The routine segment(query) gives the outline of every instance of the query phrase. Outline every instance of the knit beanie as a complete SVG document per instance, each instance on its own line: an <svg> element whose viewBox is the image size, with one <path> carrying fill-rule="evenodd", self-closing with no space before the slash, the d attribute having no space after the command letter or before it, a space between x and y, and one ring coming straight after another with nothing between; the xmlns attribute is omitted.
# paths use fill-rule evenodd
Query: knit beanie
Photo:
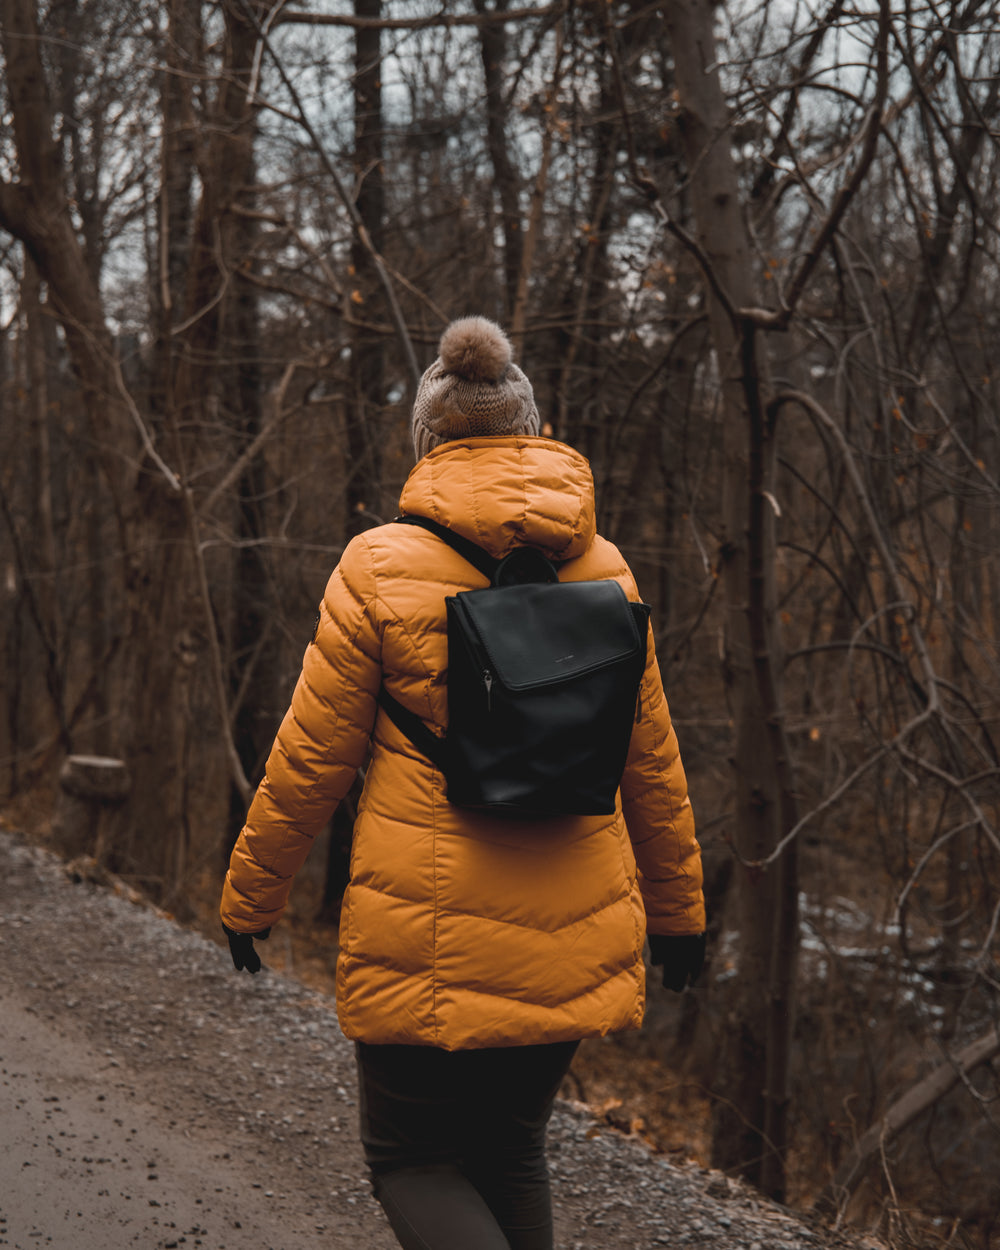
<svg viewBox="0 0 1000 1250"><path fill-rule="evenodd" d="M499 325L478 315L451 322L440 339L438 357L422 376L414 402L411 429L417 460L442 442L465 437L500 435L537 435L541 426L530 383L522 371L513 363L511 343Z"/></svg>

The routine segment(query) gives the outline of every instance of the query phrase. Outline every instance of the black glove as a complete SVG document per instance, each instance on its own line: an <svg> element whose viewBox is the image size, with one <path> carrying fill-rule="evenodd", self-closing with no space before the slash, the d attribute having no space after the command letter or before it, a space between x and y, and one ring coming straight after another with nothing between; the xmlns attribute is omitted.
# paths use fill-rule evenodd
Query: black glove
<svg viewBox="0 0 1000 1250"><path fill-rule="evenodd" d="M650 934L648 938L650 949L650 960L653 965L663 965L663 986L680 993L688 985L696 982L704 964L706 949L706 933L695 935L666 936Z"/></svg>
<svg viewBox="0 0 1000 1250"><path fill-rule="evenodd" d="M261 960L254 947L254 939L265 940L270 934L270 927L252 934L243 934L235 932L223 923L223 929L228 939L232 959L236 970L245 970L252 974L257 973L261 967Z"/></svg>

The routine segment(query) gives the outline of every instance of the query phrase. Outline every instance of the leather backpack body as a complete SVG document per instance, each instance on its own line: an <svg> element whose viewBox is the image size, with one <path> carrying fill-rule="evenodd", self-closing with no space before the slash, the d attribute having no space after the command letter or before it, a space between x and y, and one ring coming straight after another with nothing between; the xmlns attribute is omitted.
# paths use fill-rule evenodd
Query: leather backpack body
<svg viewBox="0 0 1000 1250"><path fill-rule="evenodd" d="M481 547L428 518L407 515L396 522L421 526L449 545L490 579L490 586L446 597L448 644L448 730L442 739L383 687L378 701L404 735L444 773L450 803L518 818L613 814L629 747L646 659L649 606L630 601L614 580L560 582L557 567L535 548L521 546L499 561Z"/></svg>

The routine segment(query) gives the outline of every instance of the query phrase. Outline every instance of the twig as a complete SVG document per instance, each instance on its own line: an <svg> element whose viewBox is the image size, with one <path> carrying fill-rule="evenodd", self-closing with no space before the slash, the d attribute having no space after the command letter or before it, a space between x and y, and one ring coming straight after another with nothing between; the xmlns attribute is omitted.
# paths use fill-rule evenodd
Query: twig
<svg viewBox="0 0 1000 1250"><path fill-rule="evenodd" d="M871 1159L921 1114L936 1103L958 1083L978 1067L1000 1054L1000 1031L995 1027L954 1055L948 1055L945 1060L893 1102L880 1119L867 1130L838 1168L834 1177L816 1200L813 1208L824 1215L842 1209L862 1178Z"/></svg>
<svg viewBox="0 0 1000 1250"><path fill-rule="evenodd" d="M331 161L319 136L309 119L301 98L262 26L246 0L240 0L241 8L273 62L277 71L297 110L299 123L309 136L322 165L329 176L361 242L370 255L382 285L408 369L411 385L416 389L422 373L417 362L412 343L391 281L381 255L375 247L357 207Z"/></svg>
<svg viewBox="0 0 1000 1250"><path fill-rule="evenodd" d="M636 153L634 138L625 95L624 82L611 19L611 5L606 7L606 37L624 133L629 171L632 183L646 198L659 217L666 230L675 237L694 258L714 295L736 329L738 325L738 312L732 300L722 284L709 257L695 237L675 221L668 209L655 182L639 164Z"/></svg>
<svg viewBox="0 0 1000 1250"><path fill-rule="evenodd" d="M559 3L539 7L529 6L511 10L501 9L483 14L453 14L442 11L429 15L394 18L369 18L346 14L315 13L296 10L286 10L280 17L279 24L300 24L320 26L350 27L355 29L402 30L413 31L439 27L477 26L540 18L559 17L569 8L565 0Z"/></svg>

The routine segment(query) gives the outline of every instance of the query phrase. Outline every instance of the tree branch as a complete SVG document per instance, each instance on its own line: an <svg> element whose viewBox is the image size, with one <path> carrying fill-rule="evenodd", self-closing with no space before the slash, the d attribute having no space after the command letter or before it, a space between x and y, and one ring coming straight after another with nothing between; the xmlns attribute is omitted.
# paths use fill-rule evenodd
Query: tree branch
<svg viewBox="0 0 1000 1250"><path fill-rule="evenodd" d="M995 1027L954 1055L950 1055L924 1078L912 1086L888 1108L884 1115L863 1134L814 1204L814 1210L827 1217L842 1211L873 1157L889 1142L977 1068L1000 1054L1000 1030Z"/></svg>
<svg viewBox="0 0 1000 1250"><path fill-rule="evenodd" d="M796 272L785 295L782 308L772 312L760 309L742 310L742 314L762 328L778 330L786 329L821 255L828 245L865 178L875 156L887 95L889 78L888 41L892 23L890 0L879 0L879 24L876 42L877 74L875 96L869 111L861 154L853 172L838 192L825 221L818 231L812 246Z"/></svg>
<svg viewBox="0 0 1000 1250"><path fill-rule="evenodd" d="M301 98L255 14L246 0L240 0L241 8L273 62L285 87L296 107L299 122L308 135L347 212L358 238L369 253L382 285L405 359L412 387L416 388L422 375L396 294L382 257L374 245L354 201L332 163L318 134L310 122Z"/></svg>
<svg viewBox="0 0 1000 1250"><path fill-rule="evenodd" d="M619 113L623 126L630 179L633 184L645 197L660 218L664 227L693 256L715 297L728 316L735 332L738 326L739 316L734 303L725 289L709 257L696 238L675 220L664 202L659 189L648 173L638 162L633 132L625 95L624 82L611 19L611 9L608 5L606 13L606 39L619 106Z"/></svg>
<svg viewBox="0 0 1000 1250"><path fill-rule="evenodd" d="M443 10L428 16L405 18L365 18L347 14L312 13L299 10L285 10L275 19L275 25L292 23L315 26L347 27L357 29L400 30L413 31L439 27L444 28L493 25L514 21L542 19L562 16L569 6L566 0L547 6L528 6L507 11L466 14L450 14Z"/></svg>

